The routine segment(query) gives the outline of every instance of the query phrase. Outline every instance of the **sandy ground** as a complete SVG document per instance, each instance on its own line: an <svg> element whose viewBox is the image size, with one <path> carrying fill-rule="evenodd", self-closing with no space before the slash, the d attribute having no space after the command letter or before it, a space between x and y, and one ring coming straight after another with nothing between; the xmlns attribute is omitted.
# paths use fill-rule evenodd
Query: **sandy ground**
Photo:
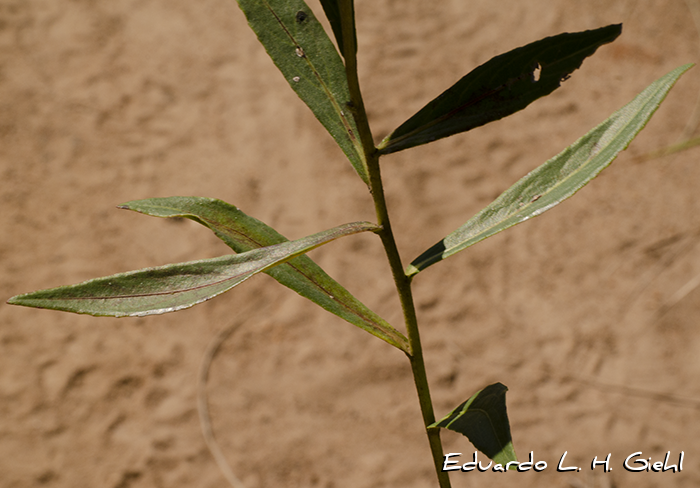
<svg viewBox="0 0 700 488"><path fill-rule="evenodd" d="M0 0L0 298L143 267L226 254L226 246L193 222L169 222L115 209L120 202L157 196L193 195L223 198L293 239L350 221L374 219L369 194L335 144L275 70L233 0ZM700 71L695 67L678 84L639 139L587 188L545 215L496 236L417 276L415 292L436 411L441 416L481 387L499 380L510 388L507 399L516 452L549 463L542 473L457 473L452 476L454 487L546 486L561 487L694 487L700 485L700 335L697 328L700 311L700 214L698 149L647 161L639 156L682 138L700 95ZM407 361L401 353L313 305L262 275L223 296L180 313L140 319L106 319L0 305L0 487L228 487L203 441L196 410L196 374L208 343L223 327L238 326L213 362L208 387L213 427L228 462L247 487L427 487L436 485ZM388 199L405 263L460 225L528 171L553 156L673 67L699 60L700 43L689 0L609 1L357 0L361 80L374 132L380 138L468 71L497 54L548 35L624 22L623 37L596 53L559 91L516 115L482 129L382 159ZM311 253L329 273L389 321L401 328L401 313L378 238L360 234ZM654 461L685 451L682 473L626 473L623 458L639 450ZM445 450L470 456L474 449L465 437L445 433ZM612 472L590 471L591 459L610 454ZM556 473L556 463L567 450L566 464L582 466L582 472Z"/></svg>

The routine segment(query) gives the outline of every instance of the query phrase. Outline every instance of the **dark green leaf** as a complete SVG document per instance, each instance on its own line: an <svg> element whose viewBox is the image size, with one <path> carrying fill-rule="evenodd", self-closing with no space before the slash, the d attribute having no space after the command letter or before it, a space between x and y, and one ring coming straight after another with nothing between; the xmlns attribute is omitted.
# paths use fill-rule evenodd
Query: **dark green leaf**
<svg viewBox="0 0 700 488"><path fill-rule="evenodd" d="M362 145L357 136L358 132L354 119L347 107L351 99L348 88L344 65L336 49L309 7L303 0L237 0L250 25L272 59L299 97L306 103L343 150L362 179L368 184L369 180Z"/></svg>
<svg viewBox="0 0 700 488"><path fill-rule="evenodd" d="M419 256L407 267L406 274L412 276L431 265L501 231L545 212L571 196L589 182L614 160L618 153L624 150L646 124L679 77L693 65L688 64L674 70L653 83L629 103L572 145L524 177L465 224Z"/></svg>
<svg viewBox="0 0 700 488"><path fill-rule="evenodd" d="M475 69L427 105L385 138L378 147L380 153L387 154L460 133L502 118L521 110L537 99L551 93L575 70L580 67L584 59L594 53L599 46L613 41L621 33L621 25L612 25L599 29L575 33L566 33L540 40L496 57Z"/></svg>
<svg viewBox="0 0 700 488"><path fill-rule="evenodd" d="M7 302L12 304L51 309L101 316L142 316L169 312L187 308L225 292L257 273L268 269L340 237L366 231L376 231L377 225L366 222L359 222L344 225L297 240L253 250L240 254L144 269L91 280L79 284L34 292L13 297Z"/></svg>
<svg viewBox="0 0 700 488"><path fill-rule="evenodd" d="M505 399L505 394L508 388L499 382L486 387L478 392L451 412L446 417L430 426L432 428L439 427L446 428L465 435L476 448L495 462L505 466L508 462L517 460L513 447ZM512 465L510 469L518 469Z"/></svg>
<svg viewBox="0 0 700 488"><path fill-rule="evenodd" d="M340 6L339 5L339 0L321 0L321 2L324 12L330 23L340 51L340 53L344 55L344 47L342 27ZM353 29L353 35L355 38L355 53L357 48L356 35L356 31ZM353 1L351 0L350 3L354 11ZM353 27L354 25L354 12L353 13Z"/></svg>
<svg viewBox="0 0 700 488"><path fill-rule="evenodd" d="M189 218L209 228L232 249L239 253L266 246L287 242L286 238L267 225L247 215L234 206L220 200L197 197L172 197L168 198L155 198L129 202L119 207L154 216L176 218ZM326 273L307 256L303 255L266 271L271 277L334 314L380 338L406 352L410 350L407 339L382 318L369 309Z"/></svg>

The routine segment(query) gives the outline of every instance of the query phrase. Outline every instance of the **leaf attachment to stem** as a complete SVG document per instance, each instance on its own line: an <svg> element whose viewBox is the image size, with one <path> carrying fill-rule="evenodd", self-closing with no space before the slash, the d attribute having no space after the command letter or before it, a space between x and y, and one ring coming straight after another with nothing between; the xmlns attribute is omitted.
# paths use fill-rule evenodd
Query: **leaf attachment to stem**
<svg viewBox="0 0 700 488"><path fill-rule="evenodd" d="M602 45L614 41L621 32L621 25L612 25L598 29L575 33L565 33L540 40L496 57L476 68L406 121L382 141L378 147L380 153L387 154L430 142L475 128L522 110L535 100L551 93L575 70L579 68L585 58L591 55Z"/></svg>
<svg viewBox="0 0 700 488"><path fill-rule="evenodd" d="M91 280L79 284L34 292L13 297L7 302L12 304L51 309L101 316L142 316L169 312L187 308L225 292L257 273L267 270L338 238L366 231L376 231L377 225L366 222L358 222L340 226L294 241L290 241L249 251L239 254L144 269Z"/></svg>
<svg viewBox="0 0 700 488"><path fill-rule="evenodd" d="M344 64L332 42L304 0L238 0L239 5L245 14L250 25L274 62L298 96L305 102L341 148L365 183L369 183L366 162L355 121L347 105L350 99Z"/></svg>
<svg viewBox="0 0 700 488"><path fill-rule="evenodd" d="M693 65L687 64L676 69L654 82L633 100L569 147L524 177L461 227L416 258L407 268L406 273L410 277L424 269L476 243L508 228L545 212L571 196L594 178L615 159L618 153L625 149L646 124L680 76Z"/></svg>
<svg viewBox="0 0 700 488"><path fill-rule="evenodd" d="M476 448L495 462L505 467L509 461L517 461L513 446L506 406L505 395L508 388L500 383L495 383L479 391L456 408L441 420L432 424L429 428L441 427L466 435Z"/></svg>
<svg viewBox="0 0 700 488"><path fill-rule="evenodd" d="M236 207L217 199L197 197L168 197L133 201L123 204L120 208L129 209L148 215L167 218L188 218L209 228L233 250L240 253L289 241L265 223L247 215ZM407 339L383 319L371 310L326 273L305 254L264 272L282 284L330 312L380 338L406 352L410 352Z"/></svg>

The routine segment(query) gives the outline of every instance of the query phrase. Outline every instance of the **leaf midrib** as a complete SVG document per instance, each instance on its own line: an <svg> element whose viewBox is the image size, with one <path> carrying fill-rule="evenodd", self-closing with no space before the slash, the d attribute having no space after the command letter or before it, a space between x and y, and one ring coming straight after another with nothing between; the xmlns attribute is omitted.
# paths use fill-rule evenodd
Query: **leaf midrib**
<svg viewBox="0 0 700 488"><path fill-rule="evenodd" d="M383 329L373 320L368 315L358 312L339 299L317 281L294 265L292 262L295 258L293 258L287 262L280 265L281 266L287 265L300 275L307 279L317 290L326 295L337 304L341 306L345 311L359 318L372 329L380 331L384 334L392 336L395 341L400 344L406 345L406 340L400 332L392 327L392 331L387 331ZM223 228L230 232L238 235L259 248L266 247L263 243L225 224L218 224L211 219L190 213L182 212L179 208L167 206L159 206L151 205L155 208L161 208L170 210L175 213L169 217L178 217L193 218L206 223L206 226L213 230L217 227ZM282 236L286 240L281 243L290 241ZM262 271L265 272L270 269ZM391 327L388 323L386 324Z"/></svg>
<svg viewBox="0 0 700 488"><path fill-rule="evenodd" d="M311 70L323 89L341 121L347 133L356 149L356 151L361 160L364 160L363 153L358 145L358 141L350 124L344 112L330 90L305 52L302 47L284 24L281 19L270 5L267 0L261 0L265 6L275 18L283 30L297 49L300 49L303 54L302 58L306 61Z"/></svg>
<svg viewBox="0 0 700 488"><path fill-rule="evenodd" d="M590 157L583 163L565 178L556 183L543 194L544 198L556 189L567 182L582 171L588 163L601 153L614 142L614 139L607 144L599 149L594 155ZM525 213L535 202L529 202L520 209L476 234L469 238L466 242L497 227L511 218L518 217ZM642 105L642 107L646 105L650 99L654 98L660 91L663 91L663 86L650 94ZM631 126L636 117L634 117L617 130L618 134L622 132ZM449 247L442 252L443 256L447 252L459 247L462 244ZM616 114L618 116L619 110Z"/></svg>
<svg viewBox="0 0 700 488"><path fill-rule="evenodd" d="M332 296L331 300L342 306L345 310L358 317L366 323L374 325L375 321L368 317L367 315L359 313L350 307L343 301L336 299L334 295L317 281L297 267L296 265L292 264L292 259L288 262L282 265L286 264L299 274L305 278L321 292L330 297ZM232 231L258 246L258 248L265 247L263 244L248 236L227 226L222 226L225 228ZM202 219L211 224L213 223L208 219Z"/></svg>

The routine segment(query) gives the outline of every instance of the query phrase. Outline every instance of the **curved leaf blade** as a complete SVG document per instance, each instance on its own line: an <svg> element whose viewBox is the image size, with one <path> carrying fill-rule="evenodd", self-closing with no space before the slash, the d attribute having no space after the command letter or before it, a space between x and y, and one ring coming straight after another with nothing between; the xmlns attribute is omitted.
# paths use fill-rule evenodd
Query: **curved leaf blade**
<svg viewBox="0 0 700 488"><path fill-rule="evenodd" d="M423 253L408 266L406 273L410 277L424 269L488 237L545 212L571 196L594 178L615 159L618 153L625 149L646 124L677 80L693 64L687 64L676 69L654 82L629 103L569 147L524 177L461 227Z"/></svg>
<svg viewBox="0 0 700 488"><path fill-rule="evenodd" d="M306 104L339 145L365 183L370 184L362 145L357 136L358 132L356 124L347 104L351 101L344 65L335 47L307 4L302 0L237 0L246 17L249 24L273 61L296 93Z"/></svg>
<svg viewBox="0 0 700 488"><path fill-rule="evenodd" d="M129 209L148 215L167 218L189 218L209 228L233 250L239 253L262 247L288 242L286 238L264 223L244 213L236 207L220 200L198 197L170 197L140 200L124 203L120 208ZM407 339L387 322L371 310L326 273L307 256L302 255L265 272L282 284L337 316L408 353L410 350Z"/></svg>
<svg viewBox="0 0 700 488"><path fill-rule="evenodd" d="M476 448L495 462L504 466L509 462L517 460L513 446L506 406L505 395L508 388L500 383L495 383L479 391L456 408L441 420L430 425L429 428L442 427L465 435ZM518 468L511 465L511 469Z"/></svg>
<svg viewBox="0 0 700 488"><path fill-rule="evenodd" d="M250 251L240 254L144 269L90 280L79 284L38 291L13 297L7 303L18 305L59 310L91 315L121 317L160 314L187 308L225 292L254 275L343 236L377 229L377 225L365 222L347 224L300 239Z"/></svg>
<svg viewBox="0 0 700 488"><path fill-rule="evenodd" d="M472 71L410 118L383 140L378 147L380 153L387 154L430 142L478 127L520 111L535 100L551 93L574 71L580 67L586 57L591 56L600 46L616 39L621 34L621 25L612 25L598 29L574 33L565 33L543 39L495 57ZM534 77L539 69L539 78Z"/></svg>

